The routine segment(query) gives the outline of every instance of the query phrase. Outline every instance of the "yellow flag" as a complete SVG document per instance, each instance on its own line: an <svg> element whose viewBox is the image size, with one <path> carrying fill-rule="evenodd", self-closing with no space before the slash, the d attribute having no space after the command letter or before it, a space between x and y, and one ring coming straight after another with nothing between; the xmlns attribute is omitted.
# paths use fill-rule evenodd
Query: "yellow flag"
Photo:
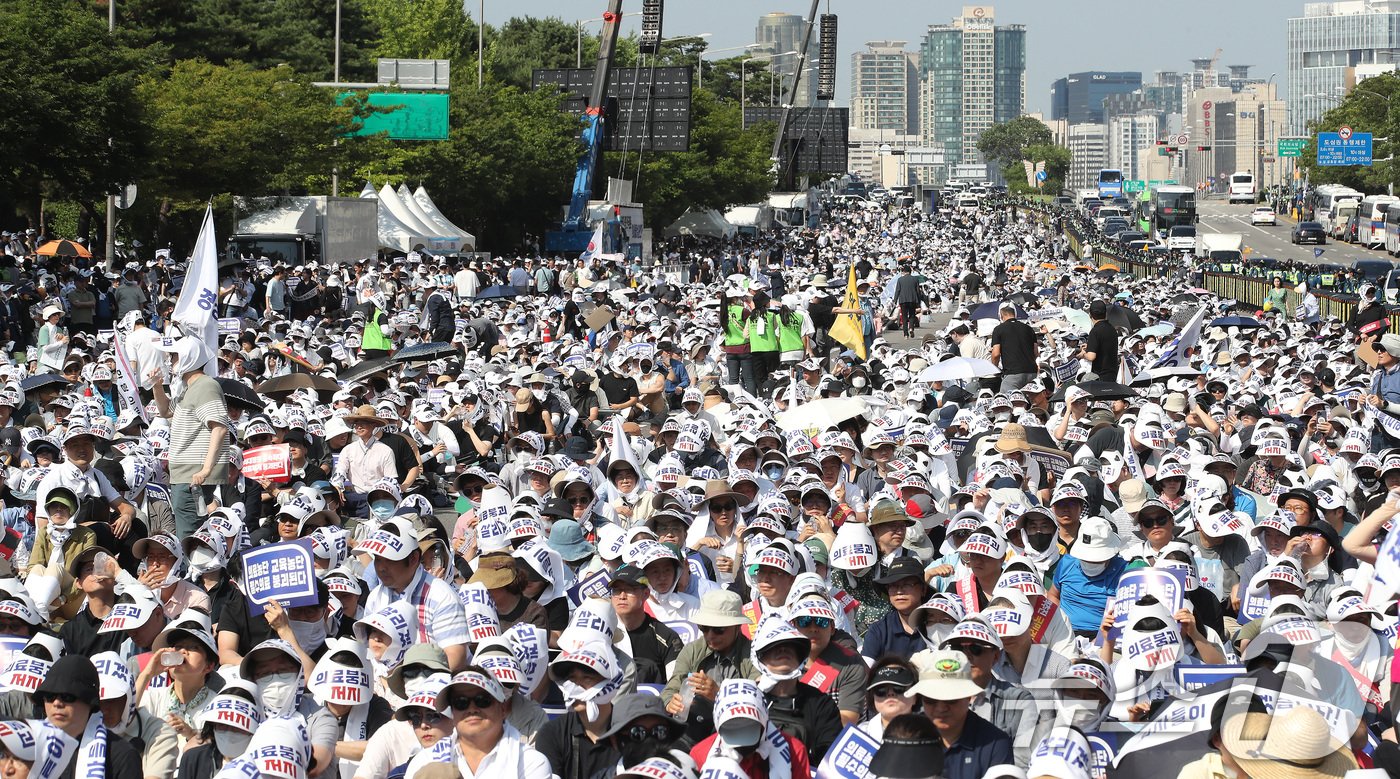
<svg viewBox="0 0 1400 779"><path fill-rule="evenodd" d="M829 332L832 338L856 353L862 360L866 359L866 354L861 316L856 314L839 314ZM860 304L855 266L849 268L847 292L841 307L845 309L860 309Z"/></svg>

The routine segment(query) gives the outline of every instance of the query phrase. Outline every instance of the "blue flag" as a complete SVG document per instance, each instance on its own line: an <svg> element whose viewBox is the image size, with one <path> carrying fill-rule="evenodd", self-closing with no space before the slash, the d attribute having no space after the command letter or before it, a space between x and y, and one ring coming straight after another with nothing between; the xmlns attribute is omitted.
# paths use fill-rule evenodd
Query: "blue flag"
<svg viewBox="0 0 1400 779"><path fill-rule="evenodd" d="M1321 256L1325 251L1325 249L1318 247L1313 249L1315 259Z"/></svg>

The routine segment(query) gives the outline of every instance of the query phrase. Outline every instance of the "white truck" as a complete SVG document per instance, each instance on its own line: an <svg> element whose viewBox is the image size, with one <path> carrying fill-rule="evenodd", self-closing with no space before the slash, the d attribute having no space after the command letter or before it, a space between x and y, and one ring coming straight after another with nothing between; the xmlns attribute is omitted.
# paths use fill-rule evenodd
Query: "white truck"
<svg viewBox="0 0 1400 779"><path fill-rule="evenodd" d="M349 263L376 256L380 248L378 232L378 202L352 197L305 197L256 198L245 202L255 213L239 222L238 231L229 237L226 252L229 260L266 258L295 266L315 261Z"/></svg>
<svg viewBox="0 0 1400 779"><path fill-rule="evenodd" d="M1198 232L1195 251L1195 257L1218 263L1232 263L1241 262L1243 257L1244 239L1243 233L1216 233Z"/></svg>

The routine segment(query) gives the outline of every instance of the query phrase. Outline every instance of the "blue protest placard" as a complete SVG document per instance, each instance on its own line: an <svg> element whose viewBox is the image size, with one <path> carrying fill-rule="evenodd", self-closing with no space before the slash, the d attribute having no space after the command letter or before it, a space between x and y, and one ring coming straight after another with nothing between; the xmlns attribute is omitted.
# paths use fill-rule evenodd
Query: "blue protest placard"
<svg viewBox="0 0 1400 779"><path fill-rule="evenodd" d="M816 779L868 779L872 776L869 766L880 746L881 741L865 733L853 725L847 725L830 747L825 757L818 766L815 772Z"/></svg>
<svg viewBox="0 0 1400 779"><path fill-rule="evenodd" d="M250 549L242 553L242 588L247 599L251 616L262 615L266 603L276 599L286 608L314 605L318 603L311 539L299 539Z"/></svg>
<svg viewBox="0 0 1400 779"><path fill-rule="evenodd" d="M1206 665L1184 666L1178 665L1175 669L1178 683L1187 691L1193 691L1212 684L1241 676L1245 673L1245 665Z"/></svg>
<svg viewBox="0 0 1400 779"><path fill-rule="evenodd" d="M1339 132L1326 132L1317 134L1317 162L1319 166L1370 166L1372 162L1372 133L1351 132L1350 128L1343 127Z"/></svg>
<svg viewBox="0 0 1400 779"><path fill-rule="evenodd" d="M609 598L611 594L610 586L611 574L605 569L598 571L575 584L568 592L568 596L572 604L576 607L589 597Z"/></svg>
<svg viewBox="0 0 1400 779"><path fill-rule="evenodd" d="M1129 608L1140 599L1149 595L1156 597L1173 614L1182 608L1185 595L1185 571L1178 569L1143 568L1125 572L1120 579L1115 597L1115 621L1109 637L1117 641L1127 621Z"/></svg>

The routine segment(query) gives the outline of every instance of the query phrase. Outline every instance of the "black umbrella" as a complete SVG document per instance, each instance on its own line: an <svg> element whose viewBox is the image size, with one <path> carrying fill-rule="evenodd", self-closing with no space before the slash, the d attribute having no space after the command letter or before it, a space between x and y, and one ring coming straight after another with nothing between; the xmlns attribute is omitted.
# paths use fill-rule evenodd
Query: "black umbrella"
<svg viewBox="0 0 1400 779"><path fill-rule="evenodd" d="M62 385L66 386L69 382L59 374L47 373L27 377L20 382L20 389L25 392L31 392L44 387L53 385L54 386Z"/></svg>
<svg viewBox="0 0 1400 779"><path fill-rule="evenodd" d="M481 300L504 298L513 298L525 293L523 288L507 285L493 285L478 291L474 298Z"/></svg>
<svg viewBox="0 0 1400 779"><path fill-rule="evenodd" d="M461 350L453 344L448 342L429 342L414 344L403 348L396 352L388 361L396 363L430 362L435 360L461 356Z"/></svg>
<svg viewBox="0 0 1400 779"><path fill-rule="evenodd" d="M390 370L393 366L393 358L381 358L377 359L366 360L339 371L338 376L339 380L348 384L349 383L362 380L380 372Z"/></svg>
<svg viewBox="0 0 1400 779"><path fill-rule="evenodd" d="M1104 278L1105 279L1110 278L1120 272L1116 270L1110 268L1097 271L1094 275L1100 278Z"/></svg>
<svg viewBox="0 0 1400 779"><path fill-rule="evenodd" d="M1244 329L1264 327L1262 323L1251 317L1234 316L1217 318L1209 323L1208 327L1236 327Z"/></svg>
<svg viewBox="0 0 1400 779"><path fill-rule="evenodd" d="M232 406L236 406L245 410L256 413L265 411L267 405L250 386L234 379L224 378L219 378L218 381L223 390L226 404Z"/></svg>
<svg viewBox="0 0 1400 779"><path fill-rule="evenodd" d="M1134 331L1145 327L1145 323L1141 316L1131 309L1115 304L1108 307L1108 322L1116 328L1122 328Z"/></svg>
<svg viewBox="0 0 1400 779"><path fill-rule="evenodd" d="M336 380L313 374L301 372L295 372L278 376L264 382L256 388L257 392L270 396L281 394L289 394L299 389L310 389L322 395L331 395L340 390L341 386Z"/></svg>
<svg viewBox="0 0 1400 779"><path fill-rule="evenodd" d="M1062 385L1051 398L1052 401L1063 401L1065 392L1069 386L1075 386L1089 393L1095 400L1115 400L1132 398L1138 394L1133 388L1116 382L1101 380L1092 380L1070 385Z"/></svg>
<svg viewBox="0 0 1400 779"><path fill-rule="evenodd" d="M1037 300L1037 296L1033 293L1027 292L1016 292L1007 297L1008 301L1019 304L1029 304Z"/></svg>

